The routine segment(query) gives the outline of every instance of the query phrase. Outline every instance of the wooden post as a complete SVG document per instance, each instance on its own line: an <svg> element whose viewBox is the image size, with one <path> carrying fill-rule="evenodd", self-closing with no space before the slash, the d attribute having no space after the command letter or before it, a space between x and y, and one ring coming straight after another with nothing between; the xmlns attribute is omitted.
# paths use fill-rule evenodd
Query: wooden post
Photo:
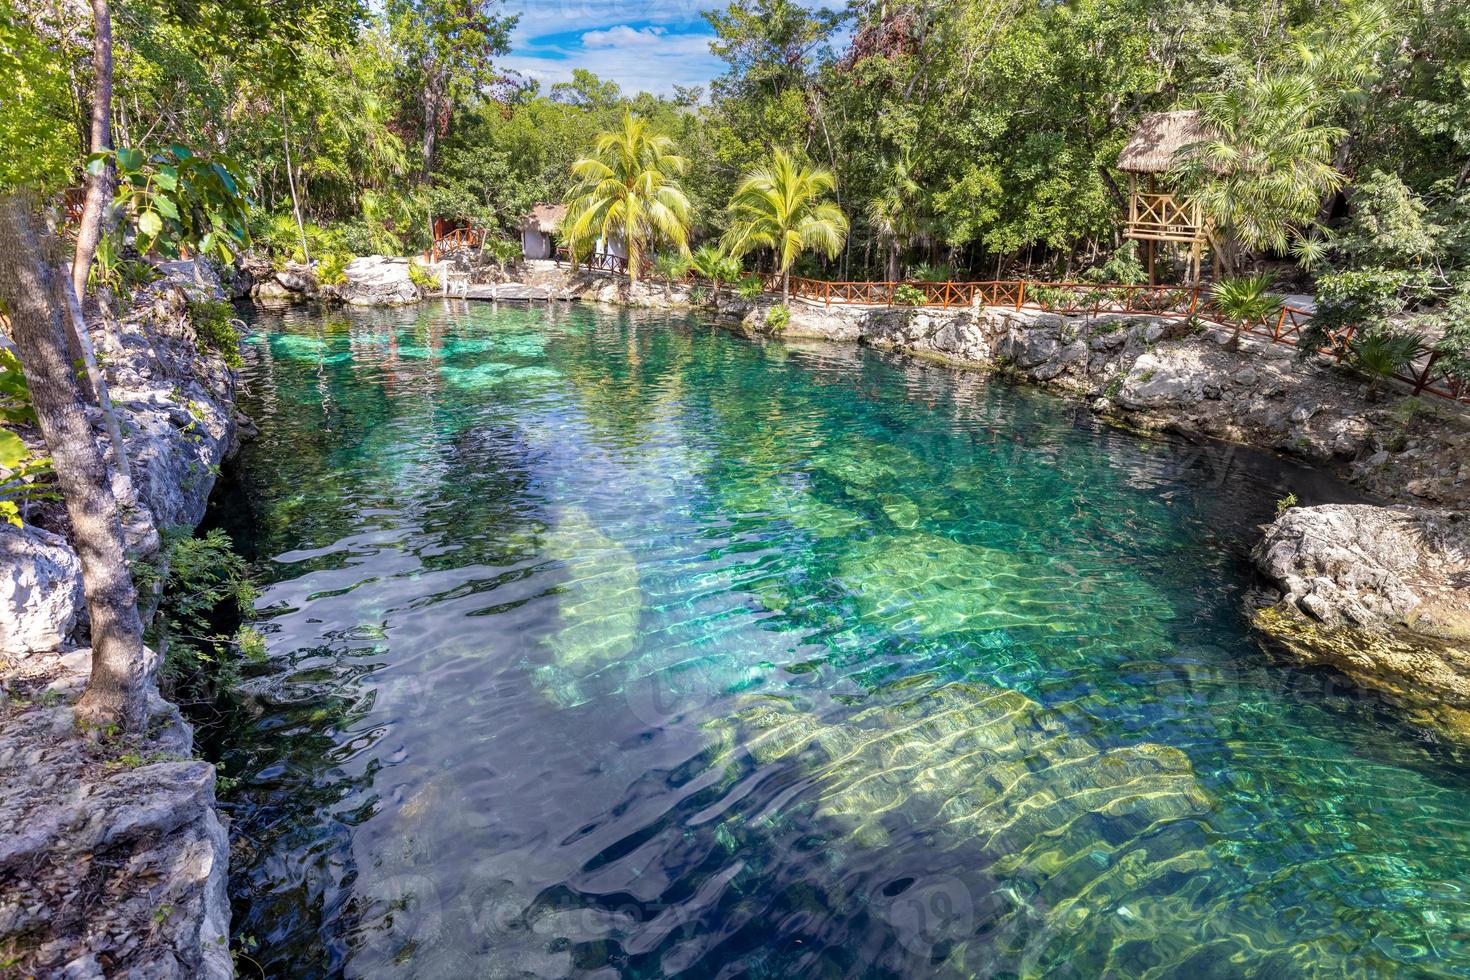
<svg viewBox="0 0 1470 980"><path fill-rule="evenodd" d="M1026 282L1023 278L1019 283L1015 307L1017 311L1021 310L1023 306L1026 290Z"/></svg>
<svg viewBox="0 0 1470 980"><path fill-rule="evenodd" d="M1150 286L1156 285L1155 262L1155 243L1153 239L1148 239L1146 243L1147 255L1147 264Z"/></svg>

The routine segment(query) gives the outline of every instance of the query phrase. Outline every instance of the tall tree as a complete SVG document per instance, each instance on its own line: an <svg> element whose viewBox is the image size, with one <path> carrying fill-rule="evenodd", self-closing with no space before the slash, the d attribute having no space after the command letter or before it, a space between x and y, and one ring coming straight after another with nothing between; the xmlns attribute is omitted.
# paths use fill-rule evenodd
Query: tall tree
<svg viewBox="0 0 1470 980"><path fill-rule="evenodd" d="M90 623L92 662L90 680L77 708L78 718L101 729L115 725L129 732L140 732L147 722L143 640L136 593L126 560L118 508L67 350L61 285L48 266L56 250L36 232L29 208L14 196L0 199L0 298L9 307L14 341L26 376L36 417L52 455L53 467L72 527L71 536L81 562Z"/></svg>
<svg viewBox="0 0 1470 980"><path fill-rule="evenodd" d="M433 171L438 140L449 125L454 110L479 91L501 79L491 61L509 50L509 36L518 18L497 13L501 0L389 0L386 8L392 41L402 54L404 77L412 92L409 102L418 106L421 127L422 177L426 182Z"/></svg>
<svg viewBox="0 0 1470 980"><path fill-rule="evenodd" d="M93 28L93 49L92 53L93 85L91 99L89 151L93 155L113 150L112 137L113 55L111 13L108 0L90 0ZM78 230L71 275L77 297L84 297L90 271L102 233L104 213L113 188L115 173L112 164L88 171L86 199Z"/></svg>
<svg viewBox="0 0 1470 980"><path fill-rule="evenodd" d="M687 159L675 153L672 138L652 130L648 122L628 111L618 129L597 135L591 154L576 161L571 170L576 181L563 226L576 249L600 237L605 243L620 240L626 246L629 281L636 285L644 256L661 242L669 244L686 253L691 216L690 204L677 178L688 168Z"/></svg>
<svg viewBox="0 0 1470 980"><path fill-rule="evenodd" d="M1197 197L1221 239L1227 270L1236 271L1239 248L1287 250L1293 235L1315 218L1323 195L1340 187L1345 179L1332 163L1334 148L1346 134L1341 128L1322 123L1327 101L1309 78L1283 71L1205 97L1200 116L1215 135L1186 150L1171 176Z"/></svg>
<svg viewBox="0 0 1470 980"><path fill-rule="evenodd" d="M756 248L765 247L773 250L782 279L783 302L789 302L790 270L796 259L807 250L820 249L831 259L841 250L848 231L848 220L839 208L825 197L836 185L831 170L798 162L785 151L778 148L767 165L755 169L744 177L730 204L731 224L727 237L730 254L742 255Z"/></svg>

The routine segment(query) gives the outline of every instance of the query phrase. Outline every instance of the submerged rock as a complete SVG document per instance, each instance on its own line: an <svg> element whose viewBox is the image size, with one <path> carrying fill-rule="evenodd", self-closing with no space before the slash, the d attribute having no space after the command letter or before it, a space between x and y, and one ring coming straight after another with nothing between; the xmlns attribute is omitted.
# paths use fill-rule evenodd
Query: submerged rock
<svg viewBox="0 0 1470 980"><path fill-rule="evenodd" d="M1287 510L1270 527L1252 554L1258 569L1283 591L1279 604L1256 615L1256 625L1303 662L1333 665L1365 686L1408 697L1470 735L1470 621L1470 524L1462 515L1407 506L1331 505Z"/></svg>
<svg viewBox="0 0 1470 980"><path fill-rule="evenodd" d="M830 721L777 696L753 699L730 719L714 722L716 761L725 760L737 773L747 755L759 766L787 763L800 766L818 817L833 826L832 847L883 848L914 827L939 828L926 834L924 846L955 851L956 869L995 879L995 894L1015 897L1012 907L997 912L976 946L1013 963L1023 955L1041 960L1110 945L1110 932L1126 926L1115 915L1121 908L1146 918L1152 900L1161 916L1179 915L1153 887L1170 876L1203 869L1209 863L1189 823L1212 806L1182 751L1156 744L1104 749L1019 692L971 683L957 683L909 695L900 689L876 692L899 700ZM966 955L962 948L950 951L957 965ZM1186 913L1204 921L1208 910Z"/></svg>

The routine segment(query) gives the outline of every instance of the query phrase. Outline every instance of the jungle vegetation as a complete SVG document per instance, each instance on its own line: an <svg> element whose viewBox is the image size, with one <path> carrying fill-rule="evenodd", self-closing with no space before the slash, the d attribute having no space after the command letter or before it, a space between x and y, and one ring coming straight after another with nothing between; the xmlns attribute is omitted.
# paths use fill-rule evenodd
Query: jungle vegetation
<svg viewBox="0 0 1470 980"><path fill-rule="evenodd" d="M1278 285L1317 291L1330 322L1350 320L1390 332L1416 317L1470 375L1470 186L1470 8L1445 0L1099 0L1037 5L1006 0L853 0L843 9L814 8L791 0L736 0L706 13L725 70L707 89L675 87L671 95L626 92L584 70L549 88L499 68L515 18L503 0L397 0L374 6L358 0L143 0L112 11L115 72L111 136L116 147L187 147L223 158L250 190L249 229L257 248L282 260L422 250L435 216L455 218L511 238L531 204L574 199L603 133L624 132L629 115L679 168L637 219L667 225L672 203L680 233L653 235L680 252L720 240L737 249L752 177L780 168L783 153L799 172L831 176L826 197L849 232L778 262L768 242L753 258L769 269L843 279L928 278L941 269L957 278L1138 276L1138 264L1119 234L1126 188L1113 163L1143 112L1197 107L1217 133L1194 162L1169 175L1206 203L1229 272L1271 272ZM80 184L90 145L95 10L37 0L0 0L0 80L15 97L0 116L0 188L30 184L50 194Z"/></svg>

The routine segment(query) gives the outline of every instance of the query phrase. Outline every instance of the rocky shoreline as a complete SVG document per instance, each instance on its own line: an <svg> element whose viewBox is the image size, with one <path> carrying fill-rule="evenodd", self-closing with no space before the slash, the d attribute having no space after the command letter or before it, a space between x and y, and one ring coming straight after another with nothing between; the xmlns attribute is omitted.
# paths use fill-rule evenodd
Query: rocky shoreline
<svg viewBox="0 0 1470 980"><path fill-rule="evenodd" d="M975 368L1001 371L1085 399L1094 412L1131 427L1251 445L1330 469L1385 505L1285 506L1254 552L1255 565L1282 593L1277 604L1253 612L1253 622L1266 642L1302 665L1332 665L1362 687L1390 695L1408 717L1462 742L1470 740L1470 492L1470 414L1446 401L1374 392L1366 382L1324 359L1298 360L1295 350L1214 325L1194 325L1177 318L1111 314L1076 316L988 308L943 312L910 309L828 308L794 302L784 336L855 342ZM768 307L746 304L727 312L749 330L763 327Z"/></svg>
<svg viewBox="0 0 1470 980"><path fill-rule="evenodd" d="M1285 508L1256 551L1256 567L1283 592L1277 604L1253 615L1261 635L1300 664L1331 664L1361 685L1402 699L1415 718L1431 717L1436 728L1470 739L1470 633L1457 612L1442 624L1425 611L1470 609L1470 573L1463 568L1464 549L1424 529L1457 526L1470 503L1470 411L1439 399L1383 392L1328 359L1298 359L1295 349L1214 324L1139 314L1068 315L995 308L928 309L821 305L794 300L781 337L859 343L964 367L1006 373L1086 401L1093 412L1129 427L1248 445L1329 469L1386 506ZM451 280L507 282L547 298L651 309L701 309L728 326L767 334L774 297L746 300L727 287L718 293L685 283L641 282L632 287L620 277L540 261L507 272L451 263ZM355 261L342 287L316 287L278 271L264 298L371 303L376 295L395 305L407 294L407 260ZM384 277L401 279L396 288L382 285ZM1302 543L1294 550L1282 550L1287 539Z"/></svg>
<svg viewBox="0 0 1470 980"><path fill-rule="evenodd" d="M227 888L228 836L215 806L215 767L193 757L193 730L152 681L149 730L141 739L79 737L72 712L90 670L79 559L66 539L65 511L44 505L32 509L23 527L0 523L0 822L13 830L0 843L0 962L20 976L231 977ZM185 262L167 270L168 278L141 288L118 318L93 317L90 333L109 382L129 461L131 478L116 464L97 410L93 419L124 518L124 532L132 561L158 561L163 530L196 525L202 519L218 468L237 439L234 372L196 334L190 303L224 298L214 275Z"/></svg>

